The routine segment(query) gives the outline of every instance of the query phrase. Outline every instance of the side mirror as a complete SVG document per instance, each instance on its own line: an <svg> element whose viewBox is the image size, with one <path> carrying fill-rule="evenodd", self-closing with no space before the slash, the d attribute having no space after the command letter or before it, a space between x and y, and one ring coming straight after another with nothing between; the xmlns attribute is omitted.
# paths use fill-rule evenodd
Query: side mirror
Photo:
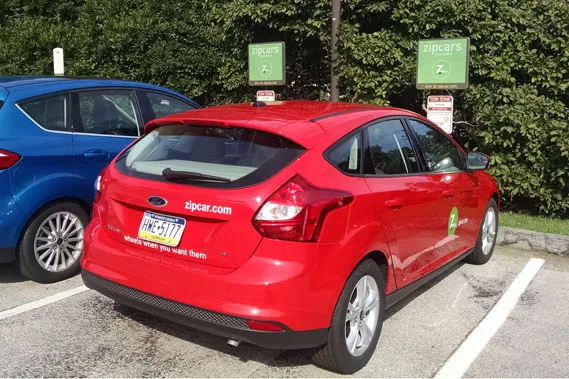
<svg viewBox="0 0 569 379"><path fill-rule="evenodd" d="M490 157L482 153L469 151L467 155L467 170L471 171L478 170L485 170L489 167L490 161Z"/></svg>

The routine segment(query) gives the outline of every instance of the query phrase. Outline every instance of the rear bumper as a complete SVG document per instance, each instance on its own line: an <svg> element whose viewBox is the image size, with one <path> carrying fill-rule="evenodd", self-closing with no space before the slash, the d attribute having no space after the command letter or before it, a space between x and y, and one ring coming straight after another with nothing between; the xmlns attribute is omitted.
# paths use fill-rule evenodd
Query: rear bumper
<svg viewBox="0 0 569 379"><path fill-rule="evenodd" d="M13 262L16 258L16 248L0 248L0 263L8 263Z"/></svg>
<svg viewBox="0 0 569 379"><path fill-rule="evenodd" d="M10 169L0 170L0 259L0 263L13 262L16 258L16 249L20 235L25 224L28 221L29 215L18 203L14 197L11 184Z"/></svg>
<svg viewBox="0 0 569 379"><path fill-rule="evenodd" d="M174 253L162 252L118 240L112 232L120 236L120 232L101 227L99 218L95 216L86 229L81 267L85 271L116 284L160 299L164 299L235 319L264 321L281 325L287 332L273 346L281 348L288 346L297 347L315 346L324 342L326 338L318 338L309 343L292 341L295 335L301 336L310 331L324 330L315 334L322 336L329 327L334 309L346 279L339 274L321 269L318 257L329 259L328 245L322 247L322 251L315 251L315 244L306 244L264 239L246 263L237 268L208 265L186 257L182 258ZM251 331L244 328L242 323L237 326L238 331L225 330L223 336L230 337L239 331L240 340L249 340ZM189 323L199 329L205 329L201 322L194 322L195 317L187 317L180 320L178 316L171 316L181 323ZM275 337L272 333L269 341L252 342L267 347ZM219 334L218 325L214 323L212 333Z"/></svg>
<svg viewBox="0 0 569 379"><path fill-rule="evenodd" d="M328 329L321 329L302 331L293 331L282 325L284 332L267 332L250 330L247 324L247 319L210 311L160 297L119 284L83 270L82 277L87 287L91 288L119 302L151 314L206 332L230 339L247 342L262 347L272 349L294 349L309 348L319 346L326 342Z"/></svg>
<svg viewBox="0 0 569 379"><path fill-rule="evenodd" d="M0 193L0 263L5 263L14 261L16 257L16 247L23 227L28 220L28 216L17 204L12 197L4 197Z"/></svg>

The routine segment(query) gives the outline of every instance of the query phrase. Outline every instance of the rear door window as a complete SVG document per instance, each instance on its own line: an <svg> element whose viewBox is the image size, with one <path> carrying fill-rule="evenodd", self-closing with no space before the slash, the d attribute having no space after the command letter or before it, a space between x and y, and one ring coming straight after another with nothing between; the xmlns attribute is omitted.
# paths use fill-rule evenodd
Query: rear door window
<svg viewBox="0 0 569 379"><path fill-rule="evenodd" d="M67 115L68 115L68 94L58 94L29 100L25 100L18 103L23 112L43 128L52 131L68 131Z"/></svg>
<svg viewBox="0 0 569 379"><path fill-rule="evenodd" d="M251 129L235 127L194 126L186 125L167 125L160 127L146 135L118 158L116 165L119 171L130 176L160 181L167 181L198 186L222 188L238 188L257 184L268 179L296 159L305 149L291 141L270 133Z"/></svg>
<svg viewBox="0 0 569 379"><path fill-rule="evenodd" d="M108 89L104 90L99 90L77 91L76 96L78 107L78 117L76 121L81 125L75 125L74 132L80 132L88 134L124 136L138 136L141 125L140 118L137 109L134 92L129 90L115 89Z"/></svg>

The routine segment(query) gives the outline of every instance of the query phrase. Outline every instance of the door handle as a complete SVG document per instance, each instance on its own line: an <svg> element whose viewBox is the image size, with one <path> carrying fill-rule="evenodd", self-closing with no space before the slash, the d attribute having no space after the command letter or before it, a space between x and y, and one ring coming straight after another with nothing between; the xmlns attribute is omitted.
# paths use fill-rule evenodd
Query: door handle
<svg viewBox="0 0 569 379"><path fill-rule="evenodd" d="M398 208L402 207L403 203L402 199L396 198L398 199L394 199L385 201L385 206L389 207L390 208Z"/></svg>
<svg viewBox="0 0 569 379"><path fill-rule="evenodd" d="M448 198L452 198L453 197L455 193L454 190L444 190L443 192L443 196Z"/></svg>
<svg viewBox="0 0 569 379"><path fill-rule="evenodd" d="M89 150L85 151L83 155L85 159L91 160L94 161L100 161L102 162L106 161L110 158L110 154L108 151L100 149L91 149L93 150Z"/></svg>

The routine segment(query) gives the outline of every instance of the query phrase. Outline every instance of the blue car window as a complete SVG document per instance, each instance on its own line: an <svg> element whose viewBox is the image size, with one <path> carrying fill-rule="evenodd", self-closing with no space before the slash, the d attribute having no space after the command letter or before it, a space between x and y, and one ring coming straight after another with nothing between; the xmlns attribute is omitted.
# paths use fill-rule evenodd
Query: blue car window
<svg viewBox="0 0 569 379"><path fill-rule="evenodd" d="M150 102L153 111L156 118L162 117L177 113L183 112L194 109L192 106L177 99L173 97L164 94L153 92L147 92L148 99Z"/></svg>
<svg viewBox="0 0 569 379"><path fill-rule="evenodd" d="M79 110L79 114L82 127L78 132L90 134L130 136L138 136L139 118L136 109L134 92L130 91L108 89L110 90L84 91L78 92Z"/></svg>
<svg viewBox="0 0 569 379"><path fill-rule="evenodd" d="M67 131L67 116L68 98L66 94L57 95L24 101L17 103L23 111L27 115L43 128L54 131Z"/></svg>

